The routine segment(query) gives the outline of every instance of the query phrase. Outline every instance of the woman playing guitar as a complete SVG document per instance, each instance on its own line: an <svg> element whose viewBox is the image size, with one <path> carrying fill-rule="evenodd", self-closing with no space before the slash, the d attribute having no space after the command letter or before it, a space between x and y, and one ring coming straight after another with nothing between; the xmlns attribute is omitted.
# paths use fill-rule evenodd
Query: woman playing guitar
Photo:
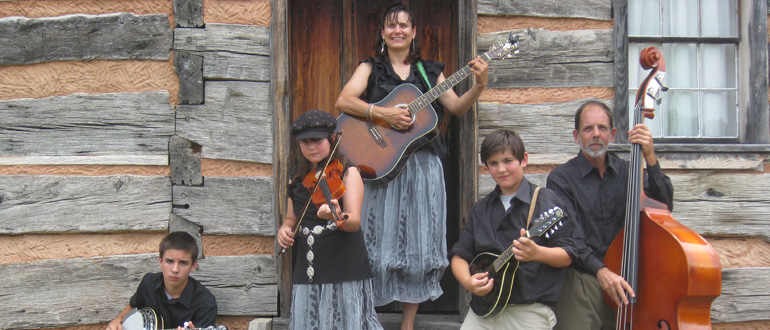
<svg viewBox="0 0 770 330"><path fill-rule="evenodd" d="M395 301L404 302L403 310L402 329L412 329L419 302L438 298L442 293L439 283L448 262L446 255L445 220L446 198L441 158L446 152L444 143L435 130L424 139L429 142L414 152L406 161L405 167L393 180L383 186L366 185L365 200L362 213L368 215L361 223L367 239L367 248L373 262L375 303L379 306ZM385 10L374 47L375 55L361 63L341 92L335 107L349 115L367 119L369 123L383 122L394 130L410 130L419 124L405 107L375 105L401 84L410 84L422 94L444 81L443 64L420 59L420 48L415 17L407 7L397 4ZM460 97L451 88L440 96L437 103L421 112L438 118L438 122L429 123L433 127L440 127L445 110L452 115L461 116L471 108L487 84L488 63L479 58L468 63L470 71L476 78L476 84ZM370 169L360 166L363 173ZM418 64L425 69L419 70Z"/></svg>

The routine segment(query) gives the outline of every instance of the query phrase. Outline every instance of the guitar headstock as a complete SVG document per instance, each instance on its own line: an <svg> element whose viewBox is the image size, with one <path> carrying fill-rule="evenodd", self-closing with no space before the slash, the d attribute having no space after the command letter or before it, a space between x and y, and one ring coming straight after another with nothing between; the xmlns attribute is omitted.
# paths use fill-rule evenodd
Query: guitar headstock
<svg viewBox="0 0 770 330"><path fill-rule="evenodd" d="M517 34L514 38L512 32L509 32L508 39L504 42L499 41L495 42L485 54L488 58L486 59L487 61L497 59L509 58L513 57L513 54L518 54L519 50L519 37Z"/></svg>
<svg viewBox="0 0 770 330"><path fill-rule="evenodd" d="M548 239L560 226L564 224L560 221L563 217L563 211L559 206L555 206L540 216L532 222L531 227L528 231L530 237L545 235Z"/></svg>

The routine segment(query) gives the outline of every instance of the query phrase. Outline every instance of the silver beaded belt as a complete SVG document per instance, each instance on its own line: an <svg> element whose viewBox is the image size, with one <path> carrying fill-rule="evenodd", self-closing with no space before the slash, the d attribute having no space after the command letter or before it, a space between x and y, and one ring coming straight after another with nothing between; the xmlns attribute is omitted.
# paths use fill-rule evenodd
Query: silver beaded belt
<svg viewBox="0 0 770 330"><path fill-rule="evenodd" d="M304 235L307 236L307 242L309 249L306 255L306 258L308 262L308 267L306 273L309 279L309 282L313 283L313 279L315 272L313 266L314 255L313 251L313 247L315 239L314 235L319 235L325 231L332 231L337 229L337 224L331 220L324 226L317 225L312 228L302 226L301 228Z"/></svg>

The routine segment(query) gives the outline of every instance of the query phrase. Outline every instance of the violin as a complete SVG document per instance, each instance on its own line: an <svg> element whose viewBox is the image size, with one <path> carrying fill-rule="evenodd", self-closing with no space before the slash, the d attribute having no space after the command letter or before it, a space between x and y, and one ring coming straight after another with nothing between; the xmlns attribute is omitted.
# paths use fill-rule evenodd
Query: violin
<svg viewBox="0 0 770 330"><path fill-rule="evenodd" d="M332 199L339 199L345 193L346 189L343 180L344 166L337 158L327 164L326 168L321 171L314 169L309 172L302 181L303 186L307 188L311 193L311 200L313 204L320 208L324 203L328 205L333 216L334 221L338 228L343 229L343 221L347 219L347 215L343 217L336 209L335 205L331 203Z"/></svg>
<svg viewBox="0 0 770 330"><path fill-rule="evenodd" d="M343 182L344 167L338 159L332 160L332 155L334 155L341 139L343 131L339 131L335 133L337 137L334 147L330 153L326 163L321 171L314 169L309 172L303 179L303 185L311 192L311 196L306 203L303 211L293 230L295 235L311 201L318 207L326 203L330 208L336 226L341 230L344 228L344 222L349 216L342 216L331 202L332 199L339 199L344 193L346 189ZM286 253L287 248L282 248L278 255Z"/></svg>

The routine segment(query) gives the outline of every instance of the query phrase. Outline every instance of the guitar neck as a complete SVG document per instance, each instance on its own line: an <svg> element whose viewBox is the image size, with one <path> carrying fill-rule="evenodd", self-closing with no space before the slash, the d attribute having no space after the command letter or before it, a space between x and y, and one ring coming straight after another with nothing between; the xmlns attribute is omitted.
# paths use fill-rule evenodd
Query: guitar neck
<svg viewBox="0 0 770 330"><path fill-rule="evenodd" d="M445 92L459 83L471 75L470 67L466 64L464 67L453 74L441 83L437 85L424 94L419 97L409 104L409 108L412 113L416 114L438 98ZM486 61L490 61L490 57L486 52L480 56Z"/></svg>

